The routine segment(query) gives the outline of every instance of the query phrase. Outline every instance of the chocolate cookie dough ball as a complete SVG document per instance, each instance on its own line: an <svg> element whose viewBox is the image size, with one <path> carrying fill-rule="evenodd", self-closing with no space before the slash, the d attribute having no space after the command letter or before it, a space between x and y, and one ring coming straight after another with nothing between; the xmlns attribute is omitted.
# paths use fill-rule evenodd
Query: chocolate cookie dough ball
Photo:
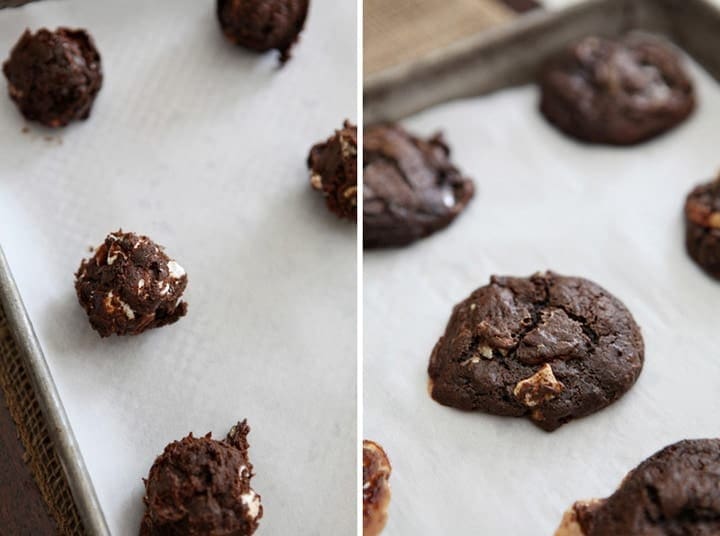
<svg viewBox="0 0 720 536"><path fill-rule="evenodd" d="M311 174L311 186L325 195L328 209L340 217L356 222L357 216L357 127L346 120L343 129L336 131L334 136L330 137L326 142L317 144L312 148L308 158L308 164Z"/></svg>
<svg viewBox="0 0 720 536"><path fill-rule="evenodd" d="M62 127L74 120L88 119L95 98L102 85L101 58L92 39L86 31L59 28L53 32L43 28L34 34L27 29L11 52L9 59L3 65L3 71L8 81L9 93L26 119L39 122L50 127Z"/></svg>
<svg viewBox="0 0 720 536"><path fill-rule="evenodd" d="M632 536L677 535L708 536L720 534L720 439L703 439L681 441L662 450L645 461L627 475L616 492L608 498L577 502L567 511L554 536Z"/></svg>
<svg viewBox="0 0 720 536"><path fill-rule="evenodd" d="M671 129L686 119L694 109L695 101L693 85L676 52L660 40L649 36L631 35L616 40L599 37L588 37L571 46L548 63L542 73L540 83L542 94L540 109L547 119L565 133L584 142L623 145L639 143Z"/></svg>
<svg viewBox="0 0 720 536"><path fill-rule="evenodd" d="M296 41L304 26L309 6L309 0L217 0L217 12L221 28L227 39L234 44L260 52L276 49L281 52L281 62L287 61L290 57L289 51Z"/></svg>
<svg viewBox="0 0 720 536"><path fill-rule="evenodd" d="M570 421L593 413L616 401L633 386L640 374L644 363L644 344L639 327L626 307L607 291L589 280L547 272L525 278L492 276L490 284L476 290L465 300L455 306L443 336L439 339L430 357L429 372L432 398L441 404L464 410L477 410L502 416L525 417L544 430L552 431Z"/></svg>
<svg viewBox="0 0 720 536"><path fill-rule="evenodd" d="M696 187L687 197L685 207L686 233L686 249L691 258L708 274L714 278L720 279L720 176L715 181Z"/></svg>
<svg viewBox="0 0 720 536"><path fill-rule="evenodd" d="M472 181L461 173L450 160L450 148L439 134L429 139L421 139L411 135L398 125L388 124L367 128L364 133L363 208L364 248L395 247L404 246L434 233L448 226L466 207L474 195L474 187Z"/></svg>
<svg viewBox="0 0 720 536"><path fill-rule="evenodd" d="M147 237L129 233L124 233L120 230L107 236L104 243L97 248L93 257L83 260L76 274L75 288L80 303L88 315L92 327L103 337L113 335L136 335L146 330L173 323L186 314L188 305L180 300L189 280L184 269L166 255L162 248Z"/></svg>
<svg viewBox="0 0 720 536"><path fill-rule="evenodd" d="M237 424L223 441L213 440L210 434L198 439L191 435L167 445L164 451L155 461L145 482L146 494L144 498L146 509L139 536L249 536L255 532L264 513L260 496L250 487L250 481L253 476L253 467L249 460L247 436L250 430L248 424L244 421Z"/></svg>
<svg viewBox="0 0 720 536"><path fill-rule="evenodd" d="M373 441L363 440L363 536L376 536L381 533L385 526L387 519L387 510L391 495L388 481L392 470L388 457L382 447Z"/></svg>

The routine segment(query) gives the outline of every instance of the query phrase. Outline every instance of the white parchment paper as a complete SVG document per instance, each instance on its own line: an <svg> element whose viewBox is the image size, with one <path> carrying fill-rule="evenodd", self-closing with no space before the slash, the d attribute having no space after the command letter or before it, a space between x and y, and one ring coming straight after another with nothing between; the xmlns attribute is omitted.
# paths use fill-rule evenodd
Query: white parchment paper
<svg viewBox="0 0 720 536"><path fill-rule="evenodd" d="M89 28L103 57L105 82L89 121L55 132L32 126L23 134L24 121L4 92L0 100L0 237L43 348L113 534L137 535L142 509L142 478L167 443L190 433L223 436L237 419L249 419L251 455L257 475L252 484L262 496L265 512L259 534L351 534L355 531L356 341L356 227L337 220L309 187L305 159L312 143L324 139L356 112L356 4L348 1L313 0L307 26L290 62L278 70L277 54L255 55L225 43L214 15L214 1L180 0L147 1L47 0L16 10L0 10L0 53L5 56L25 28L65 25ZM120 227L152 236L187 269L189 315L175 325L131 338L100 339L91 329L74 295L73 274L90 247Z"/></svg>
<svg viewBox="0 0 720 536"><path fill-rule="evenodd" d="M693 67L700 99L699 111L682 127L654 142L630 149L582 146L557 133L537 112L537 91L530 86L509 90L486 97L445 104L409 119L405 125L422 135L444 129L458 165L476 180L477 197L449 229L406 249L365 254L365 435L384 444L394 468L391 480L393 491L387 535L431 534L536 536L553 534L565 509L576 499L608 496L628 470L663 446L685 438L717 437L720 406L720 343L717 338L720 284L704 275L685 255L682 210L685 196L695 184L713 177L720 166L716 124L720 113L720 88L708 75ZM646 364L637 384L625 397L607 409L548 434L525 420L462 412L434 403L427 393L427 363L434 344L443 332L453 305L487 282L491 274L527 275L545 269L592 278L624 301L641 325L646 345Z"/></svg>

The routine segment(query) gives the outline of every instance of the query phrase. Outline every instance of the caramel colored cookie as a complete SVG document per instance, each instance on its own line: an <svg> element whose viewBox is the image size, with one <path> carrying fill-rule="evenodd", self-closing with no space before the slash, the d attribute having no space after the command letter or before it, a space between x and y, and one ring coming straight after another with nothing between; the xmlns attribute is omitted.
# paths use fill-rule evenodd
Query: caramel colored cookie
<svg viewBox="0 0 720 536"><path fill-rule="evenodd" d="M454 308L445 333L436 344L430 359L429 370L432 397L439 403L465 410L478 410L503 416L527 417L546 431L552 431L571 420L594 413L620 398L635 383L643 367L644 345L640 330L630 313L620 301L598 285L582 278L566 277L549 272L526 278L492 276L489 285L479 288Z"/></svg>
<svg viewBox="0 0 720 536"><path fill-rule="evenodd" d="M170 443L155 461L145 482L146 494L144 498L146 509L139 536L249 536L255 532L263 515L261 497L250 487L250 481L253 476L253 467L249 460L247 436L250 430L244 420L232 428L226 439L222 441L213 440L210 434L197 439L191 434L181 440Z"/></svg>
<svg viewBox="0 0 720 536"><path fill-rule="evenodd" d="M308 158L308 166L310 170L310 183L313 188L323 193L329 210L341 218L356 221L357 217L357 127L346 120L344 126L325 142L317 144L312 148Z"/></svg>
<svg viewBox="0 0 720 536"><path fill-rule="evenodd" d="M691 258L707 273L716 279L720 279L720 176L715 181L698 186L688 195L685 205L686 235L686 249Z"/></svg>
<svg viewBox="0 0 720 536"><path fill-rule="evenodd" d="M540 81L542 94L540 108L547 119L566 134L585 142L624 145L639 143L671 129L687 118L695 107L695 101L693 85L676 52L658 39L634 34L615 40L598 37L588 37L573 45L549 62L543 69Z"/></svg>
<svg viewBox="0 0 720 536"><path fill-rule="evenodd" d="M49 127L62 127L74 120L83 120L88 118L95 98L102 85L101 58L91 37L86 31L58 28L54 33L44 28L33 34L27 29L13 49L8 60L3 65L3 71L7 79L10 96L26 119L39 122Z"/></svg>
<svg viewBox="0 0 720 536"><path fill-rule="evenodd" d="M380 445L372 441L364 440L363 445L363 536L376 536L381 533L385 526L387 519L387 510L391 495L388 481L392 470L390 463L385 452Z"/></svg>
<svg viewBox="0 0 720 536"><path fill-rule="evenodd" d="M474 190L472 181L464 176L450 161L450 149L439 134L427 140L416 138L397 125L381 125L365 129L364 137L364 202L363 219L365 248L392 247L404 246L446 227L463 211L473 196Z"/></svg>
<svg viewBox="0 0 720 536"><path fill-rule="evenodd" d="M93 328L103 337L113 335L136 335L146 330L173 323L187 313L187 303L180 301L188 281L185 271L178 263L167 256L161 247L145 236L119 231L109 235L91 258L83 260L76 274L75 288L80 304L85 310Z"/></svg>
<svg viewBox="0 0 720 536"><path fill-rule="evenodd" d="M720 439L704 439L700 440L685 440L665 448L645 461L627 475L616 492L607 499L576 502L565 515L554 536L715 536L720 534Z"/></svg>
<svg viewBox="0 0 720 536"><path fill-rule="evenodd" d="M217 13L221 28L225 36L231 43L260 52L276 49L281 52L281 62L287 61L290 57L290 50L297 40L304 27L309 7L309 0L217 0Z"/></svg>

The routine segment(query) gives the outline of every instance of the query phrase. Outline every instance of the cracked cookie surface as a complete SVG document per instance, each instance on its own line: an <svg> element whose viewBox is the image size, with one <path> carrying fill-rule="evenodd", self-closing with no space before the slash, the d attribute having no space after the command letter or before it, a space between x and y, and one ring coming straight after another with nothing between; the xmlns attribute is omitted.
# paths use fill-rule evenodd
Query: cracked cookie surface
<svg viewBox="0 0 720 536"><path fill-rule="evenodd" d="M608 536L625 535L648 536L658 535L677 536L707 536L720 534L720 440L716 439L684 440L667 447L649 458L628 474L616 492L607 499L578 501L567 511L554 536Z"/></svg>
<svg viewBox="0 0 720 536"><path fill-rule="evenodd" d="M631 34L615 40L592 36L575 43L546 64L541 75L540 84L542 94L540 108L545 117L558 128L574 138L587 142L620 145L628 145L645 141L674 127L686 119L696 106L693 85L676 52L667 43L648 35Z"/></svg>
<svg viewBox="0 0 720 536"><path fill-rule="evenodd" d="M595 412L620 398L636 381L643 366L644 346L639 327L626 307L616 298L595 283L581 278L563 276L551 272L526 278L492 276L489 285L479 288L467 299L455 306L445 332L433 349L428 370L431 383L431 396L439 403L465 410L478 410L503 416L527 417L544 430L552 431L569 421Z"/></svg>
<svg viewBox="0 0 720 536"><path fill-rule="evenodd" d="M450 160L450 150L440 134L426 140L414 137L396 124L386 124L367 128L364 133L363 208L364 248L371 248L404 246L434 233L448 226L466 207L474 195L474 188L471 180L463 176Z"/></svg>

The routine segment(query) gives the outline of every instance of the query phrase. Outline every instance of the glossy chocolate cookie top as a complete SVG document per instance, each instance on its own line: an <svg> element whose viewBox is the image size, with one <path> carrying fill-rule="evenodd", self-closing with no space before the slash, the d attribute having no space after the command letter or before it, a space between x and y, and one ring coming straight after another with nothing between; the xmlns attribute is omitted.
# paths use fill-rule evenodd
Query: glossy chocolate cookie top
<svg viewBox="0 0 720 536"><path fill-rule="evenodd" d="M556 536L615 536L619 535L644 536L664 535L673 536L708 536L720 534L720 439L702 439L682 441L665 448L645 461L627 475L616 492L606 499L577 502L565 515Z"/></svg>
<svg viewBox="0 0 720 536"><path fill-rule="evenodd" d="M75 288L80 303L86 312L93 328L103 337L113 335L136 335L146 330L173 323L186 314L188 304L180 300L188 282L187 273L178 263L167 256L162 247L156 244L148 237L120 231L107 235L103 244L98 247L91 258L83 260L76 274Z"/></svg>
<svg viewBox="0 0 720 536"><path fill-rule="evenodd" d="M397 125L388 124L366 128L364 136L364 168L363 172L364 190L364 247L368 248L404 246L446 227L461 213L474 195L473 181L463 176L450 160L450 149L439 134L425 141L413 136Z"/></svg>
<svg viewBox="0 0 720 536"><path fill-rule="evenodd" d="M715 181L695 187L687 197L685 205L686 237L686 249L691 258L708 274L716 279L720 279L720 176Z"/></svg>
<svg viewBox="0 0 720 536"><path fill-rule="evenodd" d="M297 40L304 27L309 7L309 0L217 0L217 14L222 31L228 40L237 45L260 52L276 49L281 53L281 62L287 61L290 57L290 50Z"/></svg>
<svg viewBox="0 0 720 536"><path fill-rule="evenodd" d="M53 32L43 28L34 34L26 30L11 52L10 56L3 66L3 71L7 79L10 96L26 119L39 122L50 127L62 127L74 120L83 120L89 116L94 100L102 85L101 57L87 31L59 28Z"/></svg>
<svg viewBox="0 0 720 536"><path fill-rule="evenodd" d="M429 370L432 397L442 404L465 410L478 410L503 416L528 417L541 428L551 431L571 420L593 413L617 400L635 383L643 367L644 347L639 327L626 307L616 298L595 283L582 278L561 276L550 272L523 278L493 276L489 285L479 288L455 307L444 334L437 343L430 358Z"/></svg>
<svg viewBox="0 0 720 536"><path fill-rule="evenodd" d="M329 210L341 218L357 221L357 127L346 120L344 126L325 142L316 144L311 150L308 159L308 166L310 170L310 183L314 189L323 193Z"/></svg>
<svg viewBox="0 0 720 536"><path fill-rule="evenodd" d="M253 476L253 467L249 460L247 436L250 430L248 424L244 421L234 426L224 441L213 440L210 434L197 439L191 434L181 440L169 444L155 461L145 482L146 494L144 500L146 508L140 531L140 536L200 535L207 536L249 536L255 532L264 513L260 496L251 488L250 481Z"/></svg>
<svg viewBox="0 0 720 536"><path fill-rule="evenodd" d="M600 37L588 37L574 44L547 63L541 73L540 84L542 94L540 107L542 112L549 121L570 136L586 142L625 145L641 142L669 130L687 118L694 108L695 100L693 85L676 51L659 39L637 34L631 34L623 38L614 40Z"/></svg>

